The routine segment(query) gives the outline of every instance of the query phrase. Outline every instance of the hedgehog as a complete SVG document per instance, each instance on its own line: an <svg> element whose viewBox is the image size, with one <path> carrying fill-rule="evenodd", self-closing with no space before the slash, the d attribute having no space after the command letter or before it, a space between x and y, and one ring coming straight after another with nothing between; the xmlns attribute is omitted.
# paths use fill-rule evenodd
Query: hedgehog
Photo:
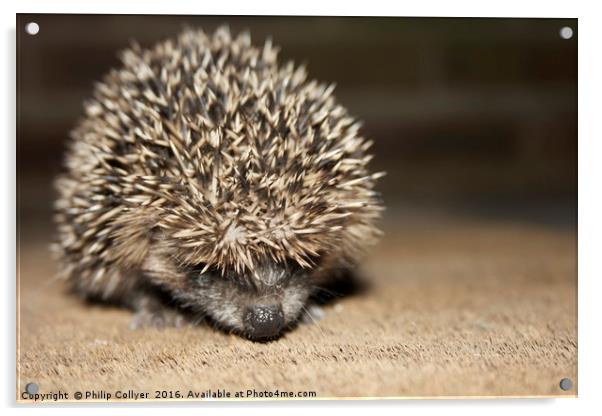
<svg viewBox="0 0 602 416"><path fill-rule="evenodd" d="M208 322L221 330L254 340L274 340L297 325L317 288L345 270L353 270L368 247L376 242L381 233L376 224L384 207L375 184L384 173L369 171L371 141L360 135L361 124L333 96L334 85L309 79L304 65L278 62L279 49L268 38L262 46L253 46L248 31L233 36L225 25L211 34L195 28L184 29L178 36L145 50L134 41L120 56L120 65L95 84L91 98L84 102L84 111L68 140L63 171L56 179L55 221L58 233L53 247L59 262L60 275L72 290L86 299L118 305L133 310L132 327L159 327Z"/></svg>

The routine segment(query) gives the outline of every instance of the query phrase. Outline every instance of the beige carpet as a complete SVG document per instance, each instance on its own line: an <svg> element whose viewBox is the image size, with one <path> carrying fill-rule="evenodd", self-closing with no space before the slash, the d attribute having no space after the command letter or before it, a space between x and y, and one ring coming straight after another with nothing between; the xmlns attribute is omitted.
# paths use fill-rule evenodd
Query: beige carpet
<svg viewBox="0 0 602 416"><path fill-rule="evenodd" d="M438 218L409 221L402 226L384 226L387 236L364 263L363 274L372 284L368 292L348 297L324 308L326 315L317 325L304 325L275 342L260 345L204 327L178 329L129 331L129 311L84 305L49 279L54 269L43 240L22 233L20 248L20 331L18 389L22 392L28 382L38 383L41 393L61 390L71 393L88 390L132 390L154 394L155 390L203 391L225 389L233 394L237 391L315 391L317 398L346 397L420 396L575 395L577 391L576 234L572 228L538 226L530 224ZM560 378L569 377L575 385L567 393L558 388Z"/></svg>

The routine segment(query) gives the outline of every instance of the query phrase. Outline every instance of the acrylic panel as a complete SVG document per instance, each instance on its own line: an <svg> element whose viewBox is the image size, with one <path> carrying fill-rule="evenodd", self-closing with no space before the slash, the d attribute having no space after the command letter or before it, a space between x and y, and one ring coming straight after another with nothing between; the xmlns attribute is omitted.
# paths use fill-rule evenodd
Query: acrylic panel
<svg viewBox="0 0 602 416"><path fill-rule="evenodd" d="M577 19L98 15L18 14L17 19L18 318L17 401L268 400L284 399L577 396Z"/></svg>

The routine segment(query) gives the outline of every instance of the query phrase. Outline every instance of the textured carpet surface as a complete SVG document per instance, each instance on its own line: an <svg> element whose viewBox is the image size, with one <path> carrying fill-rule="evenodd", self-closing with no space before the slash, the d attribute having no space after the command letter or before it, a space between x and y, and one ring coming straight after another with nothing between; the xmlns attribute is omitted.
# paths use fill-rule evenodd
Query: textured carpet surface
<svg viewBox="0 0 602 416"><path fill-rule="evenodd" d="M23 391L28 382L38 383L41 393L60 390L70 392L90 390L149 392L152 399L155 390L188 392L224 389L228 391L315 391L317 398L338 397L417 396L575 395L577 391L577 291L576 234L573 227L552 227L530 223L440 219L410 222L401 226L385 226L386 236L361 267L361 275L370 283L367 290L324 306L325 317L316 324L303 325L276 342L257 344L201 326L181 329L129 331L130 312L115 308L84 305L49 278L55 270L43 240L20 236L20 301L18 390ZM564 376L573 380L573 389L563 392L558 385Z"/></svg>

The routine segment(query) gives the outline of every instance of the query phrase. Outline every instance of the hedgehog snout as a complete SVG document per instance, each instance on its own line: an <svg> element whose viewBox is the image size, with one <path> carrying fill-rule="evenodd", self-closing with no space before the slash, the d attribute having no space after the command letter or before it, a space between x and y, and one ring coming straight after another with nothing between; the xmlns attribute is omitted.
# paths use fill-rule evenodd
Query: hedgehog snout
<svg viewBox="0 0 602 416"><path fill-rule="evenodd" d="M273 304L271 305L255 305L247 308L244 313L244 325L251 338L259 340L272 338L278 336L284 327L284 314L281 306Z"/></svg>

